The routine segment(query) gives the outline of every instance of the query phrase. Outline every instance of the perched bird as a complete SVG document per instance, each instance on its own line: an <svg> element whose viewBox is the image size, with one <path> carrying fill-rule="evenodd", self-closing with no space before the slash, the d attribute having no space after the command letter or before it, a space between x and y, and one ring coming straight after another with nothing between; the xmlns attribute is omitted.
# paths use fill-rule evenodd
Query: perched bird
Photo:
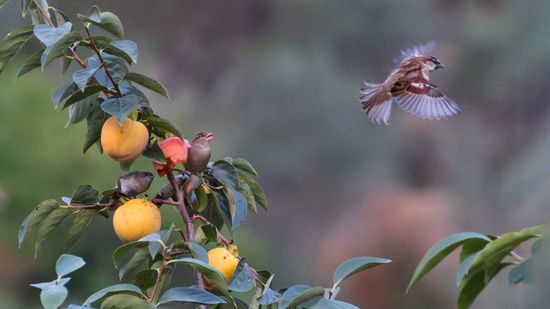
<svg viewBox="0 0 550 309"><path fill-rule="evenodd" d="M209 162L211 153L210 146L210 142L214 139L214 135L211 133L205 133L203 132L196 135L191 144L191 146L188 151L188 158L185 164L187 171L194 173L200 173L206 170L208 162Z"/></svg>
<svg viewBox="0 0 550 309"><path fill-rule="evenodd" d="M153 174L149 172L140 171L136 171L125 174L119 177L117 183L118 191L126 196L134 197L148 190L154 178Z"/></svg>
<svg viewBox="0 0 550 309"><path fill-rule="evenodd" d="M423 45L416 46L402 52L398 67L392 71L387 79L382 84L372 84L365 82L365 87L361 89L362 96L360 98L363 108L372 122L378 124L384 123L389 124L392 105L394 101L406 111L424 119L443 119L457 114L462 111L453 100L444 94L433 84L429 80L430 72L444 67L437 58L431 55L431 51L435 48L434 42Z"/></svg>

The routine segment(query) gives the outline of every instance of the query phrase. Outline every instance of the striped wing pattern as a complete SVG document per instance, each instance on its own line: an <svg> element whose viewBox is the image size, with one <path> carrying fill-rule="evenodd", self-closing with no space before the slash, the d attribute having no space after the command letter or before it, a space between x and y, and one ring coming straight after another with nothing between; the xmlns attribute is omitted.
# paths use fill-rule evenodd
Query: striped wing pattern
<svg viewBox="0 0 550 309"><path fill-rule="evenodd" d="M457 104L450 98L444 94L434 85L428 82L411 82L402 90L394 92L394 100L406 111L416 116L426 119L444 119L460 113L462 111Z"/></svg>

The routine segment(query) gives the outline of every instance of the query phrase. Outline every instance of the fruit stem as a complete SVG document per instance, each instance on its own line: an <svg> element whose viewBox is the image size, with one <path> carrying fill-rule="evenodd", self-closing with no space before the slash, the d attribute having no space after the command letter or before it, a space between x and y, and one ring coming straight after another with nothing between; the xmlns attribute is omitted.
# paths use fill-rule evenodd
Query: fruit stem
<svg viewBox="0 0 550 309"><path fill-rule="evenodd" d="M195 233L193 221L190 216L188 211L186 207L183 189L177 184L175 177L172 170L167 171L167 177L169 181L176 193L176 202L178 203L177 208L186 226L188 237L188 241L193 242L195 241ZM196 279L198 288L205 290L204 281L202 275L198 272L196 272ZM200 305L200 309L207 309L206 305Z"/></svg>

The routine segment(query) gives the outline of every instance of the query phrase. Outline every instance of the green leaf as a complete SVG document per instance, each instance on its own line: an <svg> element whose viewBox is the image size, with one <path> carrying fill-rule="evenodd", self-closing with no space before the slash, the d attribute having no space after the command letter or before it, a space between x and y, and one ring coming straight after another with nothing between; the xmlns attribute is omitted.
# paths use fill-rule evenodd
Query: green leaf
<svg viewBox="0 0 550 309"><path fill-rule="evenodd" d="M45 309L56 309L63 304L68 294L67 288L63 285L56 284L42 290L40 295L41 303Z"/></svg>
<svg viewBox="0 0 550 309"><path fill-rule="evenodd" d="M0 73L2 72L7 64L21 49L34 35L33 32L33 26L33 25L20 27L8 33L0 43Z"/></svg>
<svg viewBox="0 0 550 309"><path fill-rule="evenodd" d="M187 242L187 246L190 251L193 258L200 260L206 263L208 263L208 254L206 250L201 246L198 244L194 242Z"/></svg>
<svg viewBox="0 0 550 309"><path fill-rule="evenodd" d="M89 185L79 185L75 190L71 198L71 205L91 205L96 204L99 200L99 192Z"/></svg>
<svg viewBox="0 0 550 309"><path fill-rule="evenodd" d="M448 237L438 242L429 249L417 267L409 284L406 290L407 292L411 287L428 273L432 269L436 266L449 254L457 247L464 244L469 241L473 240L482 239L490 242L490 238L483 234L472 232L463 232Z"/></svg>
<svg viewBox="0 0 550 309"><path fill-rule="evenodd" d="M257 172L250 163L246 160L242 158L236 158L232 160L233 167L234 166L239 169L249 173L255 176L259 176Z"/></svg>
<svg viewBox="0 0 550 309"><path fill-rule="evenodd" d="M138 250L137 250L133 256L129 259L127 263L120 267L118 274L119 278L120 281L126 273L129 273L137 269L141 266L144 265L145 262L149 260L149 256L150 256L148 249L149 248L142 248Z"/></svg>
<svg viewBox="0 0 550 309"><path fill-rule="evenodd" d="M465 277L462 284L460 289L457 304L458 302L458 309L467 309L472 304L475 299L482 291L490 281L500 270L509 265L510 264L502 264L498 265L497 264L495 269L489 273L483 271L479 271Z"/></svg>
<svg viewBox="0 0 550 309"><path fill-rule="evenodd" d="M132 241L134 242L129 242L118 247L113 253L113 262L116 269L119 265L123 257L132 249L139 246L140 247L148 244L148 242L146 241Z"/></svg>
<svg viewBox="0 0 550 309"><path fill-rule="evenodd" d="M87 118L87 131L83 143L83 154L95 143L99 141L103 124L108 118L110 116L99 108L97 108L90 113Z"/></svg>
<svg viewBox="0 0 550 309"><path fill-rule="evenodd" d="M313 309L359 309L359 307L357 307L351 304L340 301L334 300L329 300L325 298L321 297L320 297L316 300L314 300L314 302L310 304L308 302L308 308Z"/></svg>
<svg viewBox="0 0 550 309"><path fill-rule="evenodd" d="M10 1L8 0L0 0L0 8L1 8L8 2Z"/></svg>
<svg viewBox="0 0 550 309"><path fill-rule="evenodd" d="M233 189L238 189L238 178L236 169L228 162L224 160L218 160L213 164L212 169L212 175L225 187Z"/></svg>
<svg viewBox="0 0 550 309"><path fill-rule="evenodd" d="M535 263L533 259L528 259L513 268L510 272L508 278L509 284L515 285L521 282L528 284L532 282L533 278L534 270L533 268Z"/></svg>
<svg viewBox="0 0 550 309"><path fill-rule="evenodd" d="M128 292L132 293L137 294L144 297L144 295L140 289L136 286L132 284L116 284L118 285L113 285L102 289L88 297L82 306L88 306L94 302L102 298L110 293L123 292Z"/></svg>
<svg viewBox="0 0 550 309"><path fill-rule="evenodd" d="M161 247L165 247L164 243L162 242L161 237L159 233L152 233L138 240L138 242L148 242L148 248L151 258L155 258L155 257L158 253Z"/></svg>
<svg viewBox="0 0 550 309"><path fill-rule="evenodd" d="M67 208L57 208L48 214L44 219L40 225L38 231L37 238L35 244L35 258L37 255L37 253L40 248L49 238L54 231L73 211Z"/></svg>
<svg viewBox="0 0 550 309"><path fill-rule="evenodd" d="M246 219L248 206L247 201L243 195L238 191L226 188L225 190L229 205L229 209L231 216L231 229L233 233L244 221Z"/></svg>
<svg viewBox="0 0 550 309"><path fill-rule="evenodd" d="M40 49L27 58L19 68L16 74L16 77L20 77L29 72L35 69L40 67L41 63L40 61L41 57L42 52L43 53L44 49Z"/></svg>
<svg viewBox="0 0 550 309"><path fill-rule="evenodd" d="M180 259L175 259L168 262L168 264L177 263L185 264L193 267L196 271L201 273L205 277L213 283L224 295L229 296L227 288L227 284L223 275L219 271L208 264L200 260L192 258L178 258Z"/></svg>
<svg viewBox="0 0 550 309"><path fill-rule="evenodd" d="M209 242L217 243L218 241L218 239L217 230L215 226L211 224L204 224L200 226L200 228L204 234L206 238Z"/></svg>
<svg viewBox="0 0 550 309"><path fill-rule="evenodd" d="M456 280L456 287L460 287L464 278L468 273L468 271L471 265L477 254L478 253L474 253L467 257L463 260L458 272L457 271Z"/></svg>
<svg viewBox="0 0 550 309"><path fill-rule="evenodd" d="M78 17L84 21L94 22L97 23L101 23L101 13L99 8L97 5L93 5L91 9L90 10L89 15L87 16L81 14L77 14Z"/></svg>
<svg viewBox="0 0 550 309"><path fill-rule="evenodd" d="M485 269L492 266L497 265L501 262L503 258L510 254L513 249L525 241L541 236L543 232L543 226L537 226L533 227L527 228L517 232L510 232L502 235L488 244L483 248L472 262L472 264L469 270L470 273L475 273L482 269Z"/></svg>
<svg viewBox="0 0 550 309"><path fill-rule="evenodd" d="M106 68L109 72L115 83L120 83L128 72L128 68L125 60L119 57L115 56L106 53L102 55ZM113 89L114 87L109 77L104 70L98 70L94 76L98 84L106 88ZM119 87L124 94L128 93L123 90L123 85L119 84Z"/></svg>
<svg viewBox="0 0 550 309"><path fill-rule="evenodd" d="M59 278L60 278L81 268L86 264L84 260L80 257L68 254L62 254L58 259L56 263L56 272Z"/></svg>
<svg viewBox="0 0 550 309"><path fill-rule="evenodd" d="M124 32L122 24L120 20L114 13L108 12L101 12L100 16L101 18L101 23L93 22L93 24L111 33L119 38L124 38Z"/></svg>
<svg viewBox="0 0 550 309"><path fill-rule="evenodd" d="M100 45L104 50L106 52L112 55L120 57L126 60L129 64L133 63L137 63L137 59L139 54L138 49L136 43L130 40L116 40L118 41L113 41L109 43L101 43Z"/></svg>
<svg viewBox="0 0 550 309"><path fill-rule="evenodd" d="M51 97L53 104L54 108L58 109L57 108L62 101L63 101L73 94L80 91L78 91L78 87L74 82L70 82L72 83L66 84L58 88L53 92Z"/></svg>
<svg viewBox="0 0 550 309"><path fill-rule="evenodd" d="M244 260L245 259L241 259L235 271L235 273L229 285L228 286L228 290L233 291L239 293L244 293L249 291L256 286L255 285L254 274L252 270Z"/></svg>
<svg viewBox="0 0 550 309"><path fill-rule="evenodd" d="M95 85L87 87L83 92L78 90L69 96L66 102L64 103L63 108L64 109L70 106L91 96L96 96L98 93L106 90L106 88L102 86Z"/></svg>
<svg viewBox="0 0 550 309"><path fill-rule="evenodd" d="M91 222L100 211L103 211L100 209L82 209L77 212L74 220L70 227L65 240L65 250L69 249L82 235Z"/></svg>
<svg viewBox="0 0 550 309"><path fill-rule="evenodd" d="M244 181L240 176L239 179L239 183L238 181L239 187L239 191L243 196L246 200L248 209L250 209L253 213L257 213L257 209L256 204L252 190L246 181Z"/></svg>
<svg viewBox="0 0 550 309"><path fill-rule="evenodd" d="M324 295L324 289L319 287L313 288L307 285L296 285L289 288L283 293L279 306L280 309L293 308L291 305L296 306L303 302L307 301L307 299L298 303L301 299L294 300L307 291L308 293L304 295L302 299L307 298L307 296L311 296L312 294L316 294L320 292L319 288L322 289L322 293L319 295ZM317 294L312 297L318 296Z"/></svg>
<svg viewBox="0 0 550 309"><path fill-rule="evenodd" d="M164 164L167 162L163 152L162 151L156 141L155 140L152 144L148 145L144 151L143 151L142 155L150 159L158 162Z"/></svg>
<svg viewBox="0 0 550 309"><path fill-rule="evenodd" d="M47 24L39 24L35 25L33 31L35 36L39 40L47 47L53 45L70 32L72 28L72 24L70 22L66 22L58 27L52 27Z"/></svg>
<svg viewBox="0 0 550 309"><path fill-rule="evenodd" d="M82 38L79 32L70 32L55 43L46 48L42 55L41 59L42 69L43 69L56 58L62 56L65 49L76 42L81 40Z"/></svg>
<svg viewBox="0 0 550 309"><path fill-rule="evenodd" d="M391 263L391 260L381 258L367 257L357 257L346 261L337 267L333 277L333 289L337 287L343 280L357 273L365 270L371 268L384 264Z"/></svg>
<svg viewBox="0 0 550 309"><path fill-rule="evenodd" d="M87 58L87 67L79 70L75 71L72 76L73 81L77 84L80 90L83 91L85 90L90 80L99 69L100 69L101 65L98 59L93 57Z"/></svg>
<svg viewBox="0 0 550 309"><path fill-rule="evenodd" d="M131 73L126 74L125 78L123 79L134 82L150 90L160 94L168 98L170 98L168 93L165 87L159 82L151 78L141 74L137 73L129 72Z"/></svg>
<svg viewBox="0 0 550 309"><path fill-rule="evenodd" d="M183 138L182 130L181 129L178 125L171 121L157 116L158 115L154 115L153 117L146 118L146 120L151 128L152 131L159 128L163 130L171 133L180 138ZM163 137L165 136L160 136Z"/></svg>
<svg viewBox="0 0 550 309"><path fill-rule="evenodd" d="M18 245L20 249L20 247L26 237L29 237L34 235L38 229L43 220L54 210L58 208L58 203L54 200L45 200L36 207L33 210L25 219L22 224L19 230L18 241Z"/></svg>
<svg viewBox="0 0 550 309"><path fill-rule="evenodd" d="M253 177L246 173L240 172L238 174L239 179L241 179L245 181L249 186L253 194L256 204L259 205L266 210L268 210L268 205L267 198L263 190L256 181Z"/></svg>
<svg viewBox="0 0 550 309"><path fill-rule="evenodd" d="M304 303L314 298L324 295L325 291L326 290L322 287L312 287L301 292L291 299L286 307L281 307L284 308L295 308L299 305Z"/></svg>
<svg viewBox="0 0 550 309"><path fill-rule="evenodd" d="M172 288L166 291L160 298L157 305L164 304L170 302L190 302L200 304L217 304L226 303L226 301L219 297L211 293L201 289L184 287L175 287L177 288Z"/></svg>
<svg viewBox="0 0 550 309"><path fill-rule="evenodd" d="M49 7L49 11L50 9L53 13L55 17L56 23L57 26L61 25L67 22L71 22L71 21L67 14L59 9L53 7Z"/></svg>
<svg viewBox="0 0 550 309"><path fill-rule="evenodd" d="M95 96L90 96L74 104L69 107L69 118L65 126L66 129L69 125L77 123L88 117L94 110L99 109L99 103L98 97L94 95Z"/></svg>
<svg viewBox="0 0 550 309"><path fill-rule="evenodd" d="M130 94L131 95L126 95L122 97L108 99L104 101L101 105L101 109L112 116L116 117L119 123L123 123L123 122L131 112L133 108L137 107L138 104L136 95Z"/></svg>
<svg viewBox="0 0 550 309"><path fill-rule="evenodd" d="M153 309L154 307L145 300L139 297L133 295L123 294L115 294L105 299L101 304L100 309Z"/></svg>

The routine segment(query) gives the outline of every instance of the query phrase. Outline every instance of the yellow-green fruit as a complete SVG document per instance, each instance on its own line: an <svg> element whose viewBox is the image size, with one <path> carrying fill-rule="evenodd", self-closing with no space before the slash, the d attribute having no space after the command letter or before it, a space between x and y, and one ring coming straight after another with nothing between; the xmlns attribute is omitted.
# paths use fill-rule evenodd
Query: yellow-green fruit
<svg viewBox="0 0 550 309"><path fill-rule="evenodd" d="M219 271L223 274L227 282L230 282L233 276L233 274L236 268L238 263L238 259L232 255L229 251L221 247L211 249L208 253L208 264Z"/></svg>
<svg viewBox="0 0 550 309"><path fill-rule="evenodd" d="M140 155L146 147L149 140L149 133L146 127L140 122L126 118L121 127L115 117L109 117L102 126L101 135L101 143L104 153L118 162L125 163L132 161Z"/></svg>
<svg viewBox="0 0 550 309"><path fill-rule="evenodd" d="M137 240L149 234L158 232L160 230L161 222L161 214L157 206L151 202L145 199L133 199L120 206L115 212L113 218L113 224L115 232L121 241L125 242L129 242Z"/></svg>

